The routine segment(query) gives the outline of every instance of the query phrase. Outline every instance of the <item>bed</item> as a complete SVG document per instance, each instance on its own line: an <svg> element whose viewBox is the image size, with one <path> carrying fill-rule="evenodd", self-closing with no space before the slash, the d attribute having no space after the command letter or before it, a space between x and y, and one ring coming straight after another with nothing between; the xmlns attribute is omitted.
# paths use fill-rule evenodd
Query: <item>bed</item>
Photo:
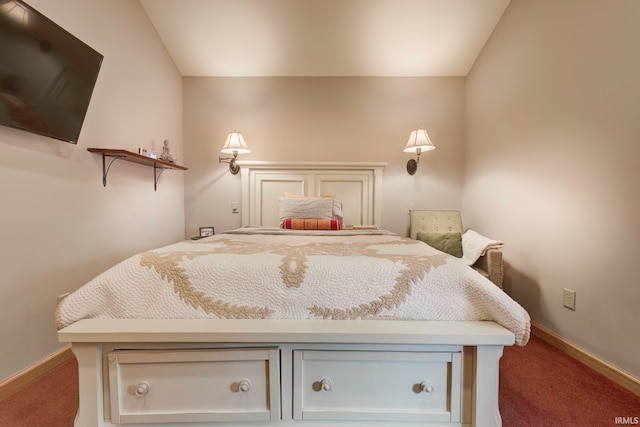
<svg viewBox="0 0 640 427"><path fill-rule="evenodd" d="M421 243L381 229L382 165L333 163L295 164L243 164L242 174L243 227L196 241L189 240L138 254L125 260L78 289L59 304L56 314L59 341L71 343L79 365L80 405L75 425L84 427L129 424L151 426L192 424L225 427L268 426L364 426L407 427L430 426L501 426L498 404L498 363L505 345L525 345L529 336L529 314L492 283L457 259ZM312 206L313 215L306 211L301 225L292 230L282 228L284 206ZM341 216L339 230L317 225L336 221L335 215ZM342 210L336 210L336 200L342 200ZM310 231L307 219L317 220ZM326 217L316 218L319 208Z"/></svg>

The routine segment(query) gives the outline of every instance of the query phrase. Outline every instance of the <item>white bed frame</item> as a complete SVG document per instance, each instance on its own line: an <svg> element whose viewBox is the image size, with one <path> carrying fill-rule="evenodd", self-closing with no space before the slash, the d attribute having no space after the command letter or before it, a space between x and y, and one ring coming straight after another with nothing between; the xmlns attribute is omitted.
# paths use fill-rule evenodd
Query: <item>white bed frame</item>
<svg viewBox="0 0 640 427"><path fill-rule="evenodd" d="M69 342L78 361L80 405L75 423L76 427L111 426L133 423L138 426L163 426L190 425L228 427L350 427L501 426L498 406L498 380L499 362L504 345L514 345L514 334L493 322L454 322L378 320L196 320L93 319L80 321L58 331L60 342ZM242 163L243 224L272 225L278 216L271 203L286 191L306 195L334 194L345 200L345 223L381 225L381 189L383 164L310 163Z"/></svg>

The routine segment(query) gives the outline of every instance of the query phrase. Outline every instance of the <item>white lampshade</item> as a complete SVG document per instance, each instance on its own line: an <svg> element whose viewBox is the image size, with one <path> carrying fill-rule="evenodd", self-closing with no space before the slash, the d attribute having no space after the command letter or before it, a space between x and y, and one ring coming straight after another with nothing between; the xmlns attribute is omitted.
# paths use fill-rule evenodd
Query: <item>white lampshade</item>
<svg viewBox="0 0 640 427"><path fill-rule="evenodd" d="M233 131L229 133L226 140L221 152L227 154L246 154L251 152L246 143L241 133Z"/></svg>
<svg viewBox="0 0 640 427"><path fill-rule="evenodd" d="M418 153L432 150L436 148L430 139L425 129L418 128L412 131L410 135L409 139L403 151L409 153Z"/></svg>

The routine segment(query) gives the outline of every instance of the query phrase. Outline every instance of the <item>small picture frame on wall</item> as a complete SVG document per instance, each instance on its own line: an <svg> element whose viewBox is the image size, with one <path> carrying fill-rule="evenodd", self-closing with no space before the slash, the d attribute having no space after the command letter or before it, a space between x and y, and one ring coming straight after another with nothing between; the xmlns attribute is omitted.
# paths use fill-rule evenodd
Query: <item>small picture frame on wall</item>
<svg viewBox="0 0 640 427"><path fill-rule="evenodd" d="M214 227L199 227L199 233L200 237L204 237L213 236L215 233Z"/></svg>

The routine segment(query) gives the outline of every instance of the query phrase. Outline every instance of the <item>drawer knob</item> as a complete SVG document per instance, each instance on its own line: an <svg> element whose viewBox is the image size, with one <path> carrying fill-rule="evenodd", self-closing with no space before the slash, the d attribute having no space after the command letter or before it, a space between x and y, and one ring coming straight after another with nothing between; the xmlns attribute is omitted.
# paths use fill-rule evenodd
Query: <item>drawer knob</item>
<svg viewBox="0 0 640 427"><path fill-rule="evenodd" d="M150 390L150 386L148 382L144 381L139 383L138 383L135 390L135 394L138 396L142 396L147 394Z"/></svg>
<svg viewBox="0 0 640 427"><path fill-rule="evenodd" d="M421 391L427 393L432 393L433 391L434 390L432 385L425 381L422 381L419 386L420 386Z"/></svg>
<svg viewBox="0 0 640 427"><path fill-rule="evenodd" d="M327 378L320 380L320 389L325 392L330 392L332 388L332 383L330 379L325 379Z"/></svg>
<svg viewBox="0 0 640 427"><path fill-rule="evenodd" d="M241 392L245 393L249 391L250 389L251 384L249 380L245 379L244 379L239 382L238 390Z"/></svg>

